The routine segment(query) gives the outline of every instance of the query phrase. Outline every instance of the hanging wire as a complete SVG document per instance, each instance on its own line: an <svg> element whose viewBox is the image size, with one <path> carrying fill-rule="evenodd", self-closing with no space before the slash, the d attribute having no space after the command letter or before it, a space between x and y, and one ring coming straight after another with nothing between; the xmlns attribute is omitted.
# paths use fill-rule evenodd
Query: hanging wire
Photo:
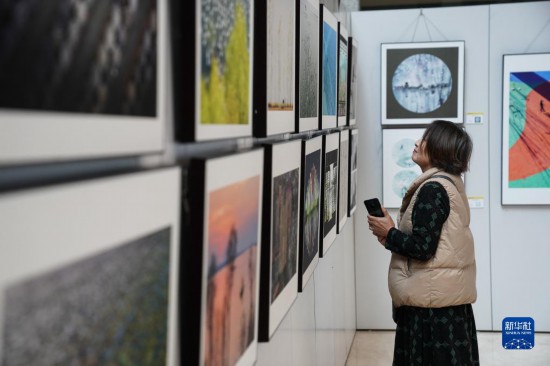
<svg viewBox="0 0 550 366"><path fill-rule="evenodd" d="M443 40L447 41L447 38L435 24L423 13L423 9L420 9L419 15L414 19L412 23L408 26L403 34L399 38L399 40L403 39L412 27L414 26L414 30L413 30L411 42L415 42L415 38L418 28L418 26L421 20L424 22L424 25L430 41L433 40L431 35L430 28L434 29L443 39Z"/></svg>
<svg viewBox="0 0 550 366"><path fill-rule="evenodd" d="M425 17L425 20L429 22L431 26L432 27L440 34L443 39L443 40L447 41L448 40L447 38L435 24L427 17Z"/></svg>
<svg viewBox="0 0 550 366"><path fill-rule="evenodd" d="M529 50L541 35L548 26L550 23L550 18L549 18L545 25L542 28L532 41L528 45L523 53L528 53Z"/></svg>
<svg viewBox="0 0 550 366"><path fill-rule="evenodd" d="M406 34L408 34L411 27L415 26L415 30L419 20L419 16L417 16L409 25L398 39L398 41L405 39ZM413 34L413 38L414 40L414 36Z"/></svg>
<svg viewBox="0 0 550 366"><path fill-rule="evenodd" d="M418 26L419 23L421 18L423 15L423 11L424 10L420 9L420 13L416 19L415 29L414 30L411 42L414 42L414 40Z"/></svg>
<svg viewBox="0 0 550 366"><path fill-rule="evenodd" d="M427 18L423 13L422 8L421 10L421 16L424 21L424 24L430 41L432 41L431 35L429 29L428 30Z"/></svg>

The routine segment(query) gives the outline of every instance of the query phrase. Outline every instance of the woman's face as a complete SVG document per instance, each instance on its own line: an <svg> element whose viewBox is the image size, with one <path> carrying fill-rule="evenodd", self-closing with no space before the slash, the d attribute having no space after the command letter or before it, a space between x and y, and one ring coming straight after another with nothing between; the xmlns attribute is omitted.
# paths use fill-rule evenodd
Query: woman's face
<svg viewBox="0 0 550 366"><path fill-rule="evenodd" d="M421 168L422 172L424 172L431 167L429 157L426 151L426 142L420 139L415 142L415 147L412 156L412 160Z"/></svg>

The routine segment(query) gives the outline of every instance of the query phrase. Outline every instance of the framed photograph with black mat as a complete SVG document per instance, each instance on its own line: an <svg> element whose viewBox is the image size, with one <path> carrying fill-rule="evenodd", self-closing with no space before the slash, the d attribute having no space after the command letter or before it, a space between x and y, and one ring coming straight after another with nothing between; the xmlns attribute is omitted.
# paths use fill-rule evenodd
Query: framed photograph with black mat
<svg viewBox="0 0 550 366"><path fill-rule="evenodd" d="M357 181L358 163L357 165L358 157L358 134L359 130L355 128L349 130L350 147L349 174L349 190L348 213L348 217L352 216L356 209L357 203Z"/></svg>
<svg viewBox="0 0 550 366"><path fill-rule="evenodd" d="M140 364L154 356L154 363L160 365L178 365L178 283L179 275L181 171L174 167L75 182L55 184L3 193L0 199L0 241L2 248L0 259L0 357L6 365L69 364L93 363L116 364L124 360L130 364Z"/></svg>
<svg viewBox="0 0 550 366"><path fill-rule="evenodd" d="M452 42L396 43L381 45L381 64L382 70L381 87L381 108L383 125L403 125L428 124L435 119L442 119L457 123L463 123L464 73L464 41Z"/></svg>
<svg viewBox="0 0 550 366"><path fill-rule="evenodd" d="M321 178L322 172L323 136L318 136L311 139L302 141L302 183L301 187L302 209L300 212L300 226L299 263L298 291L300 292L304 289L312 275L317 265L319 258L320 225L322 180Z"/></svg>
<svg viewBox="0 0 550 366"><path fill-rule="evenodd" d="M320 82L321 88L320 93L321 97L320 104L320 129L333 128L337 127L337 82L338 70L337 66L338 52L338 20L323 4L320 7L321 14L320 35L321 43L320 47L321 51L320 57L322 61L320 69Z"/></svg>
<svg viewBox="0 0 550 366"><path fill-rule="evenodd" d="M176 139L181 142L232 138L252 135L252 93L254 22L254 0L196 0L190 1L170 0L172 55L172 65L174 98L173 102Z"/></svg>
<svg viewBox="0 0 550 366"><path fill-rule="evenodd" d="M502 169L502 205L550 205L550 53L533 54L504 55L503 76Z"/></svg>
<svg viewBox="0 0 550 366"><path fill-rule="evenodd" d="M315 0L296 0L298 27L296 47L297 63L298 76L296 80L297 100L296 131L301 132L311 130L317 130L319 126L319 39L319 24L320 20L319 1Z"/></svg>
<svg viewBox="0 0 550 366"><path fill-rule="evenodd" d="M295 131L295 105L296 31L296 0L268 0L255 3L254 8L255 15L254 22L254 76L253 80L254 90L253 97L254 117L253 128L254 136L263 137Z"/></svg>
<svg viewBox="0 0 550 366"><path fill-rule="evenodd" d="M164 71L167 36L167 10L165 1L147 0L136 2L119 2L57 0L45 2L7 2L2 5L2 29L0 39L0 130L0 165L13 165L159 153L163 150L166 126L164 105L166 84Z"/></svg>
<svg viewBox="0 0 550 366"><path fill-rule="evenodd" d="M348 42L348 57L349 55L348 70L348 111L347 115L348 121L347 125L352 126L356 124L356 119L357 77L357 69L358 46L357 41L354 37L349 37Z"/></svg>
<svg viewBox="0 0 550 366"><path fill-rule="evenodd" d="M185 293L180 310L182 316L181 329L185 330L182 334L181 353L189 364L200 365L234 364L253 365L256 359L257 347L259 273L263 171L263 149L216 157L192 159L188 176L193 177L189 182L189 221L184 234L190 238L192 245L186 247L188 255L182 265L182 297Z"/></svg>
<svg viewBox="0 0 550 366"><path fill-rule="evenodd" d="M347 30L341 22L339 22L339 44L338 63L339 67L338 74L338 127L347 125L348 100L348 42L349 36Z"/></svg>
<svg viewBox="0 0 550 366"><path fill-rule="evenodd" d="M292 305L297 296L298 280L298 253L300 206L301 139L288 142L265 145L265 163L264 170L265 182L264 187L261 259L260 293L259 342L269 341Z"/></svg>
<svg viewBox="0 0 550 366"><path fill-rule="evenodd" d="M348 195L349 189L348 185L349 179L349 153L350 139L349 130L343 130L340 132L339 163L339 181L338 185L339 189L338 198L338 222L337 229L338 233L342 233L343 228L347 221L348 215Z"/></svg>
<svg viewBox="0 0 550 366"><path fill-rule="evenodd" d="M323 238L320 242L320 258L326 254L336 238L337 234L337 227L338 189L339 159L340 131L323 136L323 162L322 191L321 200L322 204L321 219L322 234Z"/></svg>

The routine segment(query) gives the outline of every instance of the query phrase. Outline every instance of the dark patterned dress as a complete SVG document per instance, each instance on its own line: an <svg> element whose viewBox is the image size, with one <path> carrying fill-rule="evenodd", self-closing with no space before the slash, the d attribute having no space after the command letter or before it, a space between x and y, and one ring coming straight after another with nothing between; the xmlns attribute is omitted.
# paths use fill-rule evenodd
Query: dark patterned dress
<svg viewBox="0 0 550 366"><path fill-rule="evenodd" d="M396 309L393 318L397 322L393 364L406 366L417 365L445 366L450 365L479 365L478 346L474 316L471 304L439 308L424 308L409 306L403 306ZM412 210L412 219L413 229L412 234L408 235L395 228L389 230L385 245L388 250L409 258L424 261L433 257L436 252L442 226L449 215L450 210L448 193L439 182L428 182L420 190Z"/></svg>

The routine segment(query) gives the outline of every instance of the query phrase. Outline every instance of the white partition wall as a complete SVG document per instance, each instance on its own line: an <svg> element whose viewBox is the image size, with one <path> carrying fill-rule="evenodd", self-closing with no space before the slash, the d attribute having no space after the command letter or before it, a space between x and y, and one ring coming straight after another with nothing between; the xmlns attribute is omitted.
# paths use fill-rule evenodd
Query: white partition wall
<svg viewBox="0 0 550 366"><path fill-rule="evenodd" d="M464 113L465 121L481 115L481 122L464 124L473 140L474 148L470 169L466 176L466 189L469 199L479 207L471 209L471 225L476 247L478 299L474 306L478 330L499 330L503 316L529 316L535 319L538 331L550 331L550 299L547 295L550 289L550 267L544 264L550 255L550 246L544 230L550 220L550 206L536 207L531 206L505 207L500 204L501 159L502 53L524 53L529 46L529 52L550 52L550 27L547 23L550 12L550 1L541 2L423 9L422 16L419 9L362 12L352 14L352 32L360 45L358 57L358 93L360 100L357 104L358 125L362 132L359 138L359 155L358 202L382 195L382 135L380 101L380 43L400 42L453 41L462 39L465 43L465 80ZM366 226L366 211L360 206L355 215L357 312L357 329L394 329L395 325L391 319L391 302L387 288L387 268L391 254L377 243ZM391 209L390 214L397 216L397 209Z"/></svg>
<svg viewBox="0 0 550 366"><path fill-rule="evenodd" d="M533 317L536 331L550 331L550 267L547 262L550 257L550 241L548 233L548 227L550 223L550 206L501 206L501 186L502 78L503 54L540 53L550 53L550 1L519 4L509 4L491 7L490 16L490 54L489 63L491 68L489 76L490 90L489 108L491 120L489 141L490 204L491 210L490 223L493 307L493 329L500 331L503 317L518 316Z"/></svg>
<svg viewBox="0 0 550 366"><path fill-rule="evenodd" d="M265 343L259 343L257 366L277 366L284 365L295 366L344 365L351 347L356 328L355 301L354 257L354 225L346 225L343 232L339 234L330 250L325 257L320 259L313 276L298 297L269 342Z"/></svg>

